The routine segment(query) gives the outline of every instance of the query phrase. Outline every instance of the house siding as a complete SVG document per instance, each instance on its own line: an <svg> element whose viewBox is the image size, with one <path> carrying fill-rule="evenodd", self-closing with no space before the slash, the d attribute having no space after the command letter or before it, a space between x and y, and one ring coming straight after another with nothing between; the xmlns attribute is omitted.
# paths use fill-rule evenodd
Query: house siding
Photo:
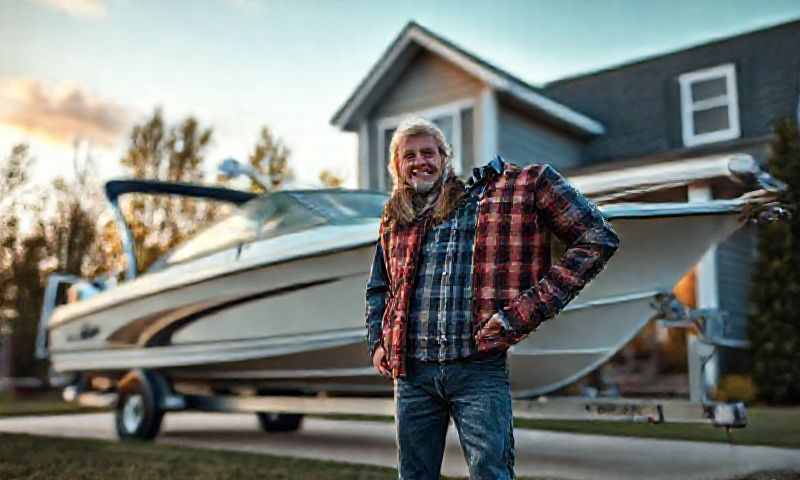
<svg viewBox="0 0 800 480"><path fill-rule="evenodd" d="M372 115L374 119L399 115L427 109L440 105L467 98L476 98L482 87L481 82L449 62L434 54L422 51L402 74L383 100L375 108Z"/></svg>
<svg viewBox="0 0 800 480"><path fill-rule="evenodd" d="M582 156L583 145L578 141L551 127L534 121L523 114L508 106L501 105L499 113L498 138L498 146L499 152L506 160L519 165L527 165L533 163L547 163L560 171L580 165Z"/></svg>
<svg viewBox="0 0 800 480"><path fill-rule="evenodd" d="M720 309L728 313L733 335L745 335L750 305L750 298L751 280L754 261L756 257L756 229L752 226L745 226L723 242L718 245L716 253L717 257L717 280L720 293L719 298Z"/></svg>
<svg viewBox="0 0 800 480"><path fill-rule="evenodd" d="M607 129L607 134L592 141L586 149L587 161L592 164L647 155L684 148L681 132L681 105L678 79L681 74L729 63L735 64L742 138L757 138L770 134L770 123L776 118L796 115L800 89L800 21L766 29L587 75L551 83L543 89L547 95L603 122ZM687 149L686 155L692 155L694 149Z"/></svg>

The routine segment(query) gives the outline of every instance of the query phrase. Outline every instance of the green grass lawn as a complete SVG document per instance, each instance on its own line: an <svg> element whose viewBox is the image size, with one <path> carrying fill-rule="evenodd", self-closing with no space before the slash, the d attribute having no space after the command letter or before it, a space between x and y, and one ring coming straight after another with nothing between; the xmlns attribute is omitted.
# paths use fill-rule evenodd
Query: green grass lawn
<svg viewBox="0 0 800 480"><path fill-rule="evenodd" d="M653 424L645 424L575 421L537 420L519 419L514 422L518 428L525 428L604 435L640 437L673 440L683 440L713 442L722 442L740 445L757 445L790 448L800 448L800 408L783 408L751 407L747 409L748 423L744 429L731 429L729 438L724 429L705 424L683 424L677 423Z"/></svg>
<svg viewBox="0 0 800 480"><path fill-rule="evenodd" d="M747 411L748 417L747 428L731 430L730 436L726 435L725 429L706 424L667 423L663 424L642 424L596 421L543 420L515 419L515 428L524 428L576 433L653 438L668 440L681 440L730 443L737 445L757 445L800 449L800 408L749 407ZM392 417L340 415L327 415L323 418L380 421L392 422Z"/></svg>
<svg viewBox="0 0 800 480"><path fill-rule="evenodd" d="M71 439L0 433L0 480L21 479L79 479L83 480L128 479L212 480L233 479L240 480L271 479L334 480L354 479L359 480L392 480L397 478L397 471L391 468L235 452L207 450L148 443L123 443L95 440ZM541 478L529 480L549 480Z"/></svg>
<svg viewBox="0 0 800 480"><path fill-rule="evenodd" d="M393 479L397 476L395 469L270 456L265 455L195 449L148 443L122 443L96 440L68 439L12 434L0 434L0 479L80 479L84 480L117 479L141 480L154 478L173 479L235 479L239 480L260 479Z"/></svg>
<svg viewBox="0 0 800 480"><path fill-rule="evenodd" d="M240 480L263 479L342 480L346 479L367 480L396 479L397 471L391 468L235 452L206 450L149 443L123 443L95 440L71 439L0 433L0 478L5 480L26 479L31 480L58 479L104 480L109 478L138 480L151 478L204 480L233 479ZM756 474L739 477L734 480L800 480L800 472L761 472ZM526 477L530 480L557 480L543 478L535 479Z"/></svg>
<svg viewBox="0 0 800 480"><path fill-rule="evenodd" d="M7 416L38 415L63 414L85 412L100 411L97 409L89 409L81 407L76 404L63 401L60 391L49 391L20 395L15 395L9 392L0 393L0 417Z"/></svg>

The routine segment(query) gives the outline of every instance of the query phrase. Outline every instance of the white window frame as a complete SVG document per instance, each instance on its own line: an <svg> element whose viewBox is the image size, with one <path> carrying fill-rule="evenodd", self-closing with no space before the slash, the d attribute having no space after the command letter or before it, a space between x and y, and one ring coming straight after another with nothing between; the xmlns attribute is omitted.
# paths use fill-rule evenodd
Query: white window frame
<svg viewBox="0 0 800 480"><path fill-rule="evenodd" d="M406 113L400 115L379 118L376 122L377 131L378 161L379 174L378 179L379 189L387 190L386 174L383 169L387 168L389 159L385 157L386 147L385 132L398 127L403 120L411 116L418 116L430 120L441 117L450 116L453 120L453 137L451 146L454 152L452 163L455 174L460 176L463 172L462 145L462 135L461 114L464 109L475 108L475 99L464 99L428 109Z"/></svg>
<svg viewBox="0 0 800 480"><path fill-rule="evenodd" d="M739 138L741 134L740 128L738 98L735 65L730 63L710 68L683 74L679 77L681 96L682 130L684 145L688 147L709 143ZM726 105L728 113L729 129L699 134L694 134L694 112L706 110ZM694 83L717 78L726 78L726 94L696 102L692 98L691 88Z"/></svg>

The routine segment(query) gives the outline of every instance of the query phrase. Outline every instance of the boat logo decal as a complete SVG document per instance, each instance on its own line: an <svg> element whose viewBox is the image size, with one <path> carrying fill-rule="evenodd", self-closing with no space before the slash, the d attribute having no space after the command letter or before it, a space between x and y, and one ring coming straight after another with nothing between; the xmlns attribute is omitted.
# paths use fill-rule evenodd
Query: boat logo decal
<svg viewBox="0 0 800 480"><path fill-rule="evenodd" d="M90 339L96 336L100 331L100 327L86 323L83 323L78 334L72 334L67 337L68 342L82 341Z"/></svg>

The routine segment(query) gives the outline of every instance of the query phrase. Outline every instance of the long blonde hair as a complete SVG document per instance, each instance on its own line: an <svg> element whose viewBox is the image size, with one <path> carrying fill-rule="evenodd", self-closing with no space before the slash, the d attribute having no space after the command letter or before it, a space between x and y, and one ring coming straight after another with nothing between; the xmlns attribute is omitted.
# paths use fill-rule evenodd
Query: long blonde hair
<svg viewBox="0 0 800 480"><path fill-rule="evenodd" d="M385 225L390 228L395 225L407 225L412 223L416 220L417 214L413 205L414 190L402 177L400 169L400 154L399 149L401 141L406 137L418 135L429 135L434 139L443 161L442 174L442 181L439 194L431 210L431 217L434 224L442 222L450 214L464 194L464 184L454 173L452 166L452 150L443 133L436 125L425 119L417 117L408 117L398 126L393 135L390 144L390 160L387 167L393 182L393 187L390 198L384 210L384 217Z"/></svg>

